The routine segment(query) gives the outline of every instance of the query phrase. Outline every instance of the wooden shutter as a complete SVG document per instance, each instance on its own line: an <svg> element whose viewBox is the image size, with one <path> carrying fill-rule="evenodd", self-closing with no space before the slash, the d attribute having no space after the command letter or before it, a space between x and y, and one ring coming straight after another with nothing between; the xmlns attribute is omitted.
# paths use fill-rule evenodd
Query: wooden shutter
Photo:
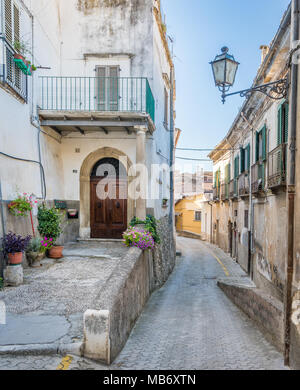
<svg viewBox="0 0 300 390"><path fill-rule="evenodd" d="M5 13L5 34L7 41L13 44L13 24L12 5L12 0L6 0L4 1Z"/></svg>
<svg viewBox="0 0 300 390"><path fill-rule="evenodd" d="M234 165L235 165L234 168L234 177L235 179L238 178L239 174L239 156L237 156L236 158L235 156Z"/></svg>
<svg viewBox="0 0 300 390"><path fill-rule="evenodd" d="M284 128L283 141L284 143L288 143L288 138L289 120L289 105L288 103L284 103Z"/></svg>
<svg viewBox="0 0 300 390"><path fill-rule="evenodd" d="M13 13L14 37L14 42L19 41L20 41L20 13L18 8L14 3L13 9Z"/></svg>
<svg viewBox="0 0 300 390"><path fill-rule="evenodd" d="M281 145L282 141L282 123L283 105L280 105L279 109L278 110L277 128L277 146Z"/></svg>
<svg viewBox="0 0 300 390"><path fill-rule="evenodd" d="M112 111L116 111L118 110L119 86L119 79L118 81L119 73L119 67L117 66L111 66L108 68L109 78L109 106L110 106L109 110Z"/></svg>
<svg viewBox="0 0 300 390"><path fill-rule="evenodd" d="M250 144L248 144L246 148L247 154L247 169L249 173L250 170L250 159L251 161L250 155L251 151Z"/></svg>
<svg viewBox="0 0 300 390"><path fill-rule="evenodd" d="M267 138L266 130L266 126L264 126L264 128L262 130L262 160L265 161L266 159L267 154L267 150L266 145L267 147L267 141L266 136Z"/></svg>
<svg viewBox="0 0 300 390"><path fill-rule="evenodd" d="M96 90L97 108L98 111L105 111L106 109L106 81L105 83L106 77L106 68L100 66L96 68L96 75L97 77L95 85Z"/></svg>
<svg viewBox="0 0 300 390"><path fill-rule="evenodd" d="M242 174L245 170L245 149L241 148L240 149L240 171Z"/></svg>
<svg viewBox="0 0 300 390"><path fill-rule="evenodd" d="M259 132L256 132L256 162L260 161L259 160Z"/></svg>

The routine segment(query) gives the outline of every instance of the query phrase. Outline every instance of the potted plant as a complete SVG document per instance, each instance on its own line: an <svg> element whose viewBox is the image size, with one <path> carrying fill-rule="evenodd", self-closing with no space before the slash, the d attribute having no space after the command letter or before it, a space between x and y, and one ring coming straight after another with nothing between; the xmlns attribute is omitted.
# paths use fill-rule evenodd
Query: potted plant
<svg viewBox="0 0 300 390"><path fill-rule="evenodd" d="M16 52L14 55L14 61L18 67L23 73L27 75L31 75L33 71L37 69L30 61L26 60L26 55L27 53L31 55L32 55L28 47L28 44L22 41L15 41L14 44L14 48Z"/></svg>
<svg viewBox="0 0 300 390"><path fill-rule="evenodd" d="M42 243L48 252L48 257L56 259L59 259L63 257L62 251L64 247L62 246L55 245L55 243L61 235L62 231L61 225L63 216L61 212L54 208L48 208L44 205L40 205L38 209L38 230L40 234L43 238L44 244Z"/></svg>
<svg viewBox="0 0 300 390"><path fill-rule="evenodd" d="M27 213L31 211L33 207L33 203L27 193L22 194L24 195L18 195L18 197L7 205L10 213L14 215L14 216L21 217L27 216Z"/></svg>
<svg viewBox="0 0 300 390"><path fill-rule="evenodd" d="M28 262L31 267L36 268L41 266L41 260L45 257L45 253L48 248L48 241L46 245L45 246L45 241L37 237L34 237L30 242L26 250L26 255ZM51 247L50 243L49 241L49 247Z"/></svg>
<svg viewBox="0 0 300 390"><path fill-rule="evenodd" d="M17 235L11 232L10 232L4 236L2 244L4 254L7 255L8 259L10 265L18 265L22 263L23 252L25 251L28 246L31 239L31 236L23 237L19 235Z"/></svg>

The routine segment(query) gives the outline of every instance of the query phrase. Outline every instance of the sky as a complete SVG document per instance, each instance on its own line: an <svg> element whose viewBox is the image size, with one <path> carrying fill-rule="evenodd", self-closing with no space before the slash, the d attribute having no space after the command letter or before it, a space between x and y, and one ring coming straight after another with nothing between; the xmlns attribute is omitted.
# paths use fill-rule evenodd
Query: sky
<svg viewBox="0 0 300 390"><path fill-rule="evenodd" d="M282 17L291 0L162 0L163 11L166 16L167 32L174 40L174 58L176 77L176 126L182 130L181 138L177 147L184 148L193 148L210 149L215 147L226 135L245 99L238 96L229 97L224 106L221 101L221 95L214 83L210 62L220 53L223 46L229 47L229 51L240 64L235 84L230 92L250 88L255 77L261 61L261 52L259 48L262 45L269 45L277 31ZM176 156L181 157L206 159L209 152L193 152L177 151ZM194 164L193 171L199 163L193 163L176 160L178 168L184 169L183 164ZM205 169L212 168L212 163L202 165ZM187 167L184 171L192 171Z"/></svg>

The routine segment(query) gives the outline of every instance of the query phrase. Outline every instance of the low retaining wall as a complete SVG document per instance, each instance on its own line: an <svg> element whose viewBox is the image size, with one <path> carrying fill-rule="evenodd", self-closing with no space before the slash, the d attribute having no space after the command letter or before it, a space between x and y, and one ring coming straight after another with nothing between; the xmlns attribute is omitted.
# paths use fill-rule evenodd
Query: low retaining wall
<svg viewBox="0 0 300 390"><path fill-rule="evenodd" d="M84 356L110 364L118 355L124 346L136 321L141 313L147 301L155 287L155 281L153 269L153 256L152 252L143 252L137 248L131 248L127 255L120 261L107 282L100 292L97 299L94 303L94 307L103 310L88 310L84 315L84 339L83 352Z"/></svg>
<svg viewBox="0 0 300 390"><path fill-rule="evenodd" d="M228 297L230 299L257 324L259 328L265 336L279 351L284 352L284 315L283 304L278 300L268 295L256 288L245 287L221 280L223 281L218 281L218 285Z"/></svg>
<svg viewBox="0 0 300 390"><path fill-rule="evenodd" d="M184 231L178 231L177 233L178 235L183 237L190 238L194 239L203 240L203 238L201 234L197 234L192 232Z"/></svg>

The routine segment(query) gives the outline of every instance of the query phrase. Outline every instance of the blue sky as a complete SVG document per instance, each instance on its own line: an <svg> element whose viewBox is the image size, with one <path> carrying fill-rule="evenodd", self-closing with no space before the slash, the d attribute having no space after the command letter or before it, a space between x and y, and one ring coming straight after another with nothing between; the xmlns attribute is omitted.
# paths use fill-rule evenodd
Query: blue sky
<svg viewBox="0 0 300 390"><path fill-rule="evenodd" d="M214 85L211 69L209 62L214 59L224 45L228 46L235 59L241 63L232 92L250 87L254 79L261 60L260 45L270 43L278 29L282 17L291 0L162 0L163 11L166 15L166 21L169 35L175 39L174 50L176 71L177 93L176 109L177 115L176 124L183 132L178 147L207 148L213 148L225 136L237 114L244 100L238 96L228 98L225 106L221 102L220 93ZM204 153L177 151L177 156L192 158L206 158L208 152ZM206 164L205 169L212 166Z"/></svg>

